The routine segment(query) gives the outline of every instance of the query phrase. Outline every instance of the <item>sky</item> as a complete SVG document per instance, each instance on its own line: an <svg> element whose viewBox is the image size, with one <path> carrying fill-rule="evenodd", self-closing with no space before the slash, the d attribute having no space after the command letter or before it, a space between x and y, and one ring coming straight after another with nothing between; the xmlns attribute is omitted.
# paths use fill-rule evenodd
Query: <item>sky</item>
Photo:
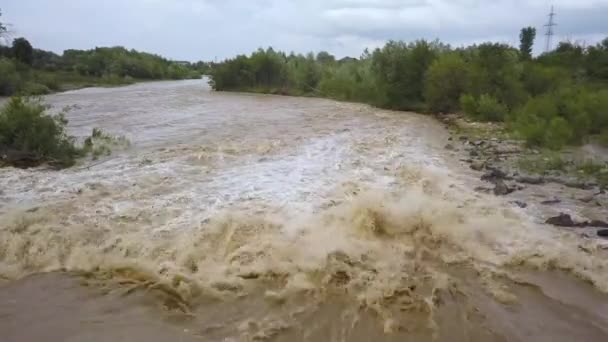
<svg viewBox="0 0 608 342"><path fill-rule="evenodd" d="M122 46L159 54L175 60L220 60L267 46L289 52L328 51L338 57L350 56L358 57L366 47L371 49L381 46L388 40L438 39L456 46L492 41L518 46L519 29L526 26L536 27L538 31L535 52L543 51L545 43L544 28L552 4L557 14L556 41L565 39L593 44L608 36L608 0L374 0L1 0L0 7L2 14L0 21L9 24L11 38L24 36L36 47L60 53L69 48L86 49L102 46Z"/></svg>

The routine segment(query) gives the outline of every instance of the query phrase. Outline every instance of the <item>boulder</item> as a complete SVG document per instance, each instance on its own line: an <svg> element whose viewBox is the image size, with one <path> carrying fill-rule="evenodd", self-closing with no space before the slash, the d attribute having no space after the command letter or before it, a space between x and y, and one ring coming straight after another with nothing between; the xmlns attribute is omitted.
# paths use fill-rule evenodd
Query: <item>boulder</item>
<svg viewBox="0 0 608 342"><path fill-rule="evenodd" d="M555 198L551 200L546 200L541 202L542 205L552 205L561 203L561 200L556 198Z"/></svg>
<svg viewBox="0 0 608 342"><path fill-rule="evenodd" d="M544 178L540 176L521 176L516 178L516 181L521 183L528 184L536 185L543 184L544 182Z"/></svg>
<svg viewBox="0 0 608 342"><path fill-rule="evenodd" d="M476 171L481 171L485 167L485 163L482 161L475 161L471 163L470 168Z"/></svg>
<svg viewBox="0 0 608 342"><path fill-rule="evenodd" d="M600 220L596 220L580 222L576 222L572 219L570 215L562 213L560 215L553 217L549 218L546 222L547 224L551 224L555 226L566 227L585 227L608 228L608 222Z"/></svg>
<svg viewBox="0 0 608 342"><path fill-rule="evenodd" d="M505 182L501 180L497 180L495 183L495 187L493 191L496 196L502 196L507 195L515 191L515 189L509 187Z"/></svg>
<svg viewBox="0 0 608 342"><path fill-rule="evenodd" d="M591 227L602 228L608 228L608 222L603 221L599 220L592 220L592 221L587 223L587 226Z"/></svg>
<svg viewBox="0 0 608 342"><path fill-rule="evenodd" d="M507 174L501 170L497 168L493 167L489 165L484 166L489 170L488 172L484 174L481 178L482 180L494 183L499 180L507 179Z"/></svg>
<svg viewBox="0 0 608 342"><path fill-rule="evenodd" d="M545 223L548 224L561 227L573 227L577 226L577 225L573 220L570 215L562 213L557 216L547 219Z"/></svg>
<svg viewBox="0 0 608 342"><path fill-rule="evenodd" d="M608 229L602 229L597 231L597 235L601 237L608 237Z"/></svg>
<svg viewBox="0 0 608 342"><path fill-rule="evenodd" d="M455 149L455 147L451 144L447 144L446 146L445 144L445 149L447 150L454 151Z"/></svg>
<svg viewBox="0 0 608 342"><path fill-rule="evenodd" d="M520 201L513 201L512 203L523 209L527 208L527 203Z"/></svg>

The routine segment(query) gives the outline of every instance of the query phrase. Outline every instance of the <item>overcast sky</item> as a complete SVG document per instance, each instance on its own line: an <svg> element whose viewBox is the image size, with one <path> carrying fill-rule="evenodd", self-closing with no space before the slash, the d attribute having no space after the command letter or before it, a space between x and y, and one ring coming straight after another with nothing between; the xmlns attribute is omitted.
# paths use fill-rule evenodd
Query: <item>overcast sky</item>
<svg viewBox="0 0 608 342"><path fill-rule="evenodd" d="M261 46L272 46L282 50L300 52L326 50L338 56L359 56L365 47L375 48L390 39L413 40L418 38L439 39L457 46L490 40L517 45L519 29L524 26L535 26L539 31L536 49L541 49L544 44L543 30L551 4L555 5L559 25L556 29L557 39L584 40L588 43L594 43L608 36L608 0L406 0L67 0L1 0L0 5L3 15L0 21L9 23L12 37L25 36L36 47L60 52L68 48L88 48L119 45L160 54L178 60L206 60L221 59L241 53L248 53Z"/></svg>

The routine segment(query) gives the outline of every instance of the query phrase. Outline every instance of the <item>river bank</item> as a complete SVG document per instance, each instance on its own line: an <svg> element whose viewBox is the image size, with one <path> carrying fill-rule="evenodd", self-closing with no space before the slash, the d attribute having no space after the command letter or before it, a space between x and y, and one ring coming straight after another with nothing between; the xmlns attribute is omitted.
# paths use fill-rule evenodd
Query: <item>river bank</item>
<svg viewBox="0 0 608 342"><path fill-rule="evenodd" d="M564 148L558 151L542 150L527 147L523 141L512 138L501 124L472 122L462 116L448 115L439 119L451 133L445 145L445 149L458 154L461 162L480 174L480 178L485 184L475 188L478 191L511 198L513 204L525 208L529 205L542 206L551 208L542 219L555 226L577 229L585 237L607 237L608 217L605 212L608 202L606 191L608 184L608 150L600 146L588 145L581 147Z"/></svg>

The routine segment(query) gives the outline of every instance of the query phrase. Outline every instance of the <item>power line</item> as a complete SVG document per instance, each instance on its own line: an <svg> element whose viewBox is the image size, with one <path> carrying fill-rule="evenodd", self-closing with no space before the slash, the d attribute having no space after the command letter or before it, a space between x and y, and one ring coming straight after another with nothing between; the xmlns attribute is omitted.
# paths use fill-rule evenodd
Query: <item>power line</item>
<svg viewBox="0 0 608 342"><path fill-rule="evenodd" d="M554 20L556 14L554 10L554 7L552 5L551 10L551 11L549 15L549 20L548 24L544 25L547 29L546 33L544 34L547 36L546 41L546 47L545 52L550 52L551 48L552 39L555 34L554 29L557 25Z"/></svg>

